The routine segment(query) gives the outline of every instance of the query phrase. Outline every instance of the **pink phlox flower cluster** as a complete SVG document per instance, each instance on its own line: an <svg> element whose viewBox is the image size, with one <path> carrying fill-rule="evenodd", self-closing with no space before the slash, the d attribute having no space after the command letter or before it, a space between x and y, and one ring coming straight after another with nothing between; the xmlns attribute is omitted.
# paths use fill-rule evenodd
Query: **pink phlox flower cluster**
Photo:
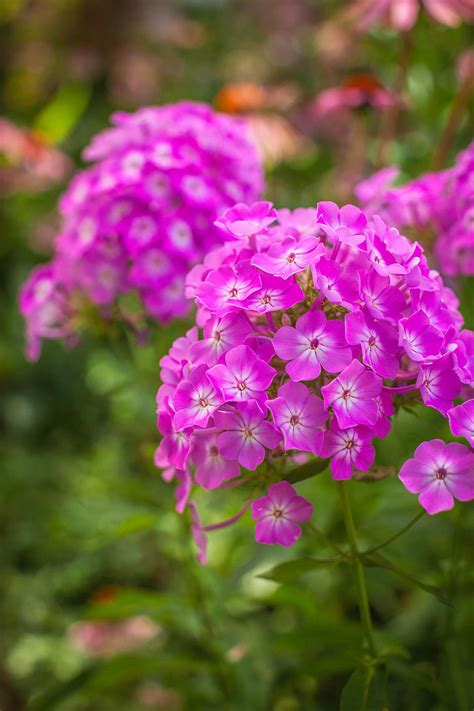
<svg viewBox="0 0 474 711"><path fill-rule="evenodd" d="M222 240L223 229L213 223L218 215L238 201L253 203L263 190L262 164L255 147L248 138L245 125L240 119L217 113L205 104L182 102L174 105L144 108L133 114L117 113L112 116L113 127L100 132L84 152L85 158L95 163L77 175L60 201L62 223L51 268L59 290L64 294L65 311L69 309L76 293L98 305L103 311L121 295L133 291L138 293L146 315L161 322L186 314L190 307L184 293L184 280L189 268ZM37 278L34 273L23 288L21 299L22 311L27 321L30 355L38 354L40 338L61 337L61 332L46 331L42 312L29 297ZM53 289L51 296L53 308L59 308Z"/></svg>
<svg viewBox="0 0 474 711"><path fill-rule="evenodd" d="M162 384L158 392L158 427L164 437L157 450L157 462L179 480L178 506L182 511L194 484L206 489L235 486L243 468L252 473L261 467L283 480L288 462L305 452L328 460L334 479L349 479L355 470L367 471L375 461L374 439L388 436L393 414L407 398L410 403L422 402L460 423L453 400L474 382L473 333L462 329L462 319L453 293L444 286L439 274L429 269L423 249L375 216L371 220L357 207L324 202L304 214L275 211L268 202L248 207L237 205L219 217L219 224L227 229L228 239L189 273L186 292L197 304L196 326L176 342L161 362ZM287 545L297 539L296 519L271 512L287 510L270 493L251 509L259 522L257 540ZM294 523L281 530L286 517ZM258 482L259 472L248 476Z"/></svg>
<svg viewBox="0 0 474 711"><path fill-rule="evenodd" d="M367 215L379 214L389 224L401 230L409 231L415 237L421 239L426 235L427 239L435 238L434 252L441 271L449 276L466 275L474 275L474 142L469 147L458 155L454 166L447 170L426 174L408 183L394 187L391 182L399 175L396 168L385 168L358 185L355 192Z"/></svg>

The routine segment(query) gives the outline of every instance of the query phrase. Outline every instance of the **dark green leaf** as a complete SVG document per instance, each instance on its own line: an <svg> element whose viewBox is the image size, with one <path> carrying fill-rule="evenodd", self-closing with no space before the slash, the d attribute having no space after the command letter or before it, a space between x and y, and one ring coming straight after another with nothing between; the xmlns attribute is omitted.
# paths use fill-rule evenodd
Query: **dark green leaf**
<svg viewBox="0 0 474 711"><path fill-rule="evenodd" d="M332 567L344 561L343 557L329 559L321 559L303 558L282 563L258 575L258 577L282 583L288 582L306 573L326 568Z"/></svg>
<svg viewBox="0 0 474 711"><path fill-rule="evenodd" d="M292 484L299 482L317 475L325 471L328 465L328 460L314 459L294 469L286 475L285 479Z"/></svg>
<svg viewBox="0 0 474 711"><path fill-rule="evenodd" d="M383 711L386 706L385 701L385 673L383 669L372 666L360 666L353 673L344 687L342 692L340 704L340 711Z"/></svg>
<svg viewBox="0 0 474 711"><path fill-rule="evenodd" d="M360 557L365 566L384 568L404 578L420 589L436 597L443 604L450 606L451 604L440 588L423 582L414 577L408 572L400 568L379 553L370 553L372 554L361 555Z"/></svg>

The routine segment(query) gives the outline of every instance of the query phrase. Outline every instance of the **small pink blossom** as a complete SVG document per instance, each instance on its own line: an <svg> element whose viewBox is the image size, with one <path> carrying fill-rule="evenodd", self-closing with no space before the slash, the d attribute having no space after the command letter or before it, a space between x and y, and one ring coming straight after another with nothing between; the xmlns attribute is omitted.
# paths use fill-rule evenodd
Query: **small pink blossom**
<svg viewBox="0 0 474 711"><path fill-rule="evenodd" d="M447 414L451 430L452 433L457 436L465 437L471 446L474 447L474 399L471 399L449 410Z"/></svg>
<svg viewBox="0 0 474 711"><path fill-rule="evenodd" d="M416 385L419 389L424 403L436 409L446 416L449 409L452 408L453 401L459 394L461 390L461 382L454 370L454 362L452 354L447 354L433 363L426 365L421 365L419 371Z"/></svg>
<svg viewBox="0 0 474 711"><path fill-rule="evenodd" d="M236 461L237 457L225 458L224 457L218 442L218 430L208 430L197 430L193 436L192 447L190 453L190 461L195 467L195 472L194 476L196 483L208 491L219 487L224 482L240 475L240 468L238 462ZM219 416L216 412L214 419Z"/></svg>
<svg viewBox="0 0 474 711"><path fill-rule="evenodd" d="M265 457L265 448L272 450L278 445L282 438L280 433L271 423L266 420L264 410L254 401L237 403L232 410L218 412L215 417L215 423L220 432L218 439L218 447L224 458L233 460L237 459L240 464L247 469L254 471L263 461Z"/></svg>
<svg viewBox="0 0 474 711"><path fill-rule="evenodd" d="M287 481L281 481L269 487L267 495L252 502L252 518L257 521L256 528L256 539L258 543L277 544L287 547L292 546L297 541L301 534L301 529L298 524L306 521L311 518L313 507L311 503L297 494L294 488Z"/></svg>
<svg viewBox="0 0 474 711"><path fill-rule="evenodd" d="M321 372L321 368L331 373L340 372L352 361L352 352L345 342L343 324L337 320L328 321L321 311L314 311L303 315L297 320L295 328L284 326L278 330L273 339L273 345L278 356L288 362L285 369L294 381L309 380L317 378Z"/></svg>
<svg viewBox="0 0 474 711"><path fill-rule="evenodd" d="M214 366L207 371L207 376L216 389L221 392L225 401L241 401L255 399L264 400L265 392L271 383L277 371L260 359L256 355L248 346L242 345L229 350L224 357L225 364L219 364Z"/></svg>
<svg viewBox="0 0 474 711"><path fill-rule="evenodd" d="M222 403L222 399L207 376L205 364L194 369L187 379L179 383L173 396L173 402L176 412L174 419L175 426L178 430L195 425L201 427L205 427L209 419L213 413Z"/></svg>
<svg viewBox="0 0 474 711"><path fill-rule="evenodd" d="M271 246L267 252L261 252L252 257L251 263L263 271L286 280L292 275L303 270L319 256L325 252L324 247L315 236L304 237L299 240L292 236L288 236L278 243Z"/></svg>
<svg viewBox="0 0 474 711"><path fill-rule="evenodd" d="M266 404L271 412L275 423L283 435L285 450L297 450L311 452L319 454L322 436L322 428L326 421L328 416L324 409L322 400L316 396L303 384L287 382L278 389L278 397L272 400L267 400Z"/></svg>
<svg viewBox="0 0 474 711"><path fill-rule="evenodd" d="M416 362L424 361L428 358L434 358L439 355L443 342L443 337L439 331L430 325L430 321L424 312L420 310L411 315L411 316L400 321L400 333L399 342L409 357Z"/></svg>
<svg viewBox="0 0 474 711"><path fill-rule="evenodd" d="M338 241L346 244L359 245L365 241L365 236L364 232L367 227L367 219L363 212L358 208L352 205L346 205L341 208L336 204L328 201L329 202L319 202L317 208L318 227L330 238L330 241L334 243Z"/></svg>
<svg viewBox="0 0 474 711"><path fill-rule="evenodd" d="M331 457L330 467L334 480L351 478L355 469L366 471L373 465L375 457L375 450L371 443L373 437L369 429L363 426L350 427L346 429L340 429L333 420L331 428L325 431L320 456L324 458Z"/></svg>
<svg viewBox="0 0 474 711"><path fill-rule="evenodd" d="M399 368L399 360L396 356L399 349L397 341L397 332L391 325L382 321L376 321L367 313L358 311L347 314L345 318L345 334L347 342L352 345L360 345L362 350L362 359L364 363L372 368L379 376L390 379L394 378Z"/></svg>
<svg viewBox="0 0 474 711"><path fill-rule="evenodd" d="M263 201L254 203L250 206L240 203L226 210L222 215L215 223L218 227L222 227L235 238L239 239L250 237L273 223L277 217L277 213L270 202Z"/></svg>
<svg viewBox="0 0 474 711"><path fill-rule="evenodd" d="M399 475L402 482L410 492L419 494L419 502L426 510L431 515L450 509L454 506L454 500L467 501L474 499L474 454L461 444L455 443L445 444L442 440L437 439L424 442L415 450L414 457L405 462L400 470Z"/></svg>
<svg viewBox="0 0 474 711"><path fill-rule="evenodd" d="M332 407L340 428L344 429L358 425L374 425L378 418L378 409L375 399L381 392L382 380L356 360L353 360L351 364L330 383L321 387L325 408Z"/></svg>

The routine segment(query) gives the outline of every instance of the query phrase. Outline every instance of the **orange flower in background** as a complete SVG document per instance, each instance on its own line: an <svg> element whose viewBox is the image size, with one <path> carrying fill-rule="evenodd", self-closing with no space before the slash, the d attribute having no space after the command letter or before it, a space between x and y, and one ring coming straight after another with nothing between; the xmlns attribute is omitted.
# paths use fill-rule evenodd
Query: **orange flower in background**
<svg viewBox="0 0 474 711"><path fill-rule="evenodd" d="M298 88L291 84L268 88L249 82L234 82L226 85L220 90L215 99L216 108L227 113L240 114L244 116L247 122L250 134L258 148L266 165L270 167L302 155L312 147L307 140L290 122L286 117L281 115L276 111L286 111L294 105L299 97Z"/></svg>

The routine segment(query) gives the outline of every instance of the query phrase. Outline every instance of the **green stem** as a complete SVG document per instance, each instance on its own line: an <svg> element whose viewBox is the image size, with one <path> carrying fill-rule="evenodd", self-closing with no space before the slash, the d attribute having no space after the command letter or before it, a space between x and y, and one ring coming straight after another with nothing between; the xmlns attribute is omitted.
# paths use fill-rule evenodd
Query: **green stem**
<svg viewBox="0 0 474 711"><path fill-rule="evenodd" d="M423 509L414 516L406 525L395 534L386 540L382 543L374 547L361 552L361 555L371 554L381 549L396 540L400 537L413 526L423 517L425 513L425 509Z"/></svg>
<svg viewBox="0 0 474 711"><path fill-rule="evenodd" d="M374 638L366 584L365 579L363 566L359 558L356 533L349 496L348 483L340 480L337 484L342 505L346 532L350 549L356 584L361 621L363 625L368 649L371 656L374 660L377 656Z"/></svg>
<svg viewBox="0 0 474 711"><path fill-rule="evenodd" d="M308 521L308 526L325 544L329 548L342 557L347 558L347 554L338 546L330 540L328 536L324 532L314 525L312 521Z"/></svg>

